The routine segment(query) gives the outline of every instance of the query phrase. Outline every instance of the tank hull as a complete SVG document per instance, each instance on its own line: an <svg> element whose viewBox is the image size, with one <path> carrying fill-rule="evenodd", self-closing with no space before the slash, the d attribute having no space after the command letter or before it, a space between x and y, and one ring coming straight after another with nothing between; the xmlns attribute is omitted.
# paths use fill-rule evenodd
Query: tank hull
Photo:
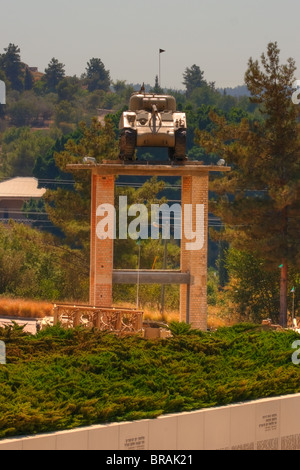
<svg viewBox="0 0 300 470"><path fill-rule="evenodd" d="M182 160L186 158L185 152L186 146L186 114L176 111L176 102L173 96L167 95L160 95L136 93L132 95L129 107L129 111L124 112L121 117L119 125L120 133L120 159L134 159L135 147L157 147L169 149L169 158Z"/></svg>

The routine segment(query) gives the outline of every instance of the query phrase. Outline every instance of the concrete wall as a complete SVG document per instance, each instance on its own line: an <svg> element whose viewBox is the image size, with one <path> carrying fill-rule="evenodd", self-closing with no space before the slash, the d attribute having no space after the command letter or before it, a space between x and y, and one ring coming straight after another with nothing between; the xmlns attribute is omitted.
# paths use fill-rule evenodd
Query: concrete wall
<svg viewBox="0 0 300 470"><path fill-rule="evenodd" d="M300 450L300 393L283 397L262 400L180 414L167 415L154 420L144 420L135 422L95 426L31 437L24 437L6 440L0 440L0 450L132 450L222 450Z"/></svg>

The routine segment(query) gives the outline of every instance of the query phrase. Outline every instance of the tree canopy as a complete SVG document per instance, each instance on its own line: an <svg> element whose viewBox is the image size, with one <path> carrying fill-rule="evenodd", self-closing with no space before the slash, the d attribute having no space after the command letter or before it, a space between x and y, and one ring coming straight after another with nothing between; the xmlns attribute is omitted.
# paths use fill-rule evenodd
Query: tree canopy
<svg viewBox="0 0 300 470"><path fill-rule="evenodd" d="M89 91L93 91L98 90L108 91L111 82L110 75L109 71L105 69L103 62L98 58L93 58L87 63L86 72L86 81Z"/></svg>
<svg viewBox="0 0 300 470"><path fill-rule="evenodd" d="M56 58L52 58L48 65L48 66L45 70L45 74L43 78L46 84L47 89L50 91L56 91L56 88L61 80L65 77L65 73L64 64L60 63Z"/></svg>
<svg viewBox="0 0 300 470"><path fill-rule="evenodd" d="M213 198L210 205L219 226L226 229L217 235L212 232L209 241L209 266L218 276L211 275L209 279L210 299L216 302L230 294L230 299L239 305L238 312L248 303L258 319L259 311L276 317L276 298L281 274L281 322L285 324L287 299L286 293L291 283L300 281L296 274L299 264L298 222L299 218L299 146L298 107L291 103L295 66L292 59L281 65L277 43L271 43L259 62L250 58L245 76L246 90L218 90L214 83L207 83L203 70L196 64L185 68L183 75L184 90L170 90L159 88L157 75L153 86L145 84L146 91L172 94L176 99L178 109L187 114L187 154L190 159L215 164L222 156L232 168L232 172L223 178L214 179L211 186ZM0 107L0 177L5 178L22 175L38 177L40 184L48 189L45 201L38 208L29 202L27 212L37 211L36 223L42 220L42 213L47 213L60 235L60 240L81 252L84 260L88 264L89 222L89 182L86 176L66 173L66 163L81 161L84 156L91 156L99 161L102 154L112 160L118 153L118 125L121 113L127 109L131 93L140 89L141 84L129 84L124 80L111 80L110 72L99 58L90 58L84 73L79 77L66 77L65 66L53 57L43 74L21 62L20 48L12 43L0 55L0 77L7 85L7 104ZM130 256L126 253L127 247L118 242L116 246L117 263L125 262L134 268L138 259L135 245L130 246ZM154 252L161 254L162 246L157 242L143 245L142 261L150 270ZM139 160L167 160L163 149L141 149L136 152ZM272 302L267 302L267 296L260 295L261 303L255 298L258 282L255 276L255 262L259 267L257 278L269 280L268 291L272 297ZM152 194L147 185L141 189L121 189L131 202L143 196L151 199ZM172 199L181 199L175 181L168 180L162 193ZM178 261L178 247L171 243L168 247L168 260L173 267ZM100 123L96 117L98 107L110 110L109 117ZM160 182L150 181L151 190L159 190ZM146 294L153 299L157 293L154 288ZM242 264L249 267L250 276L246 277ZM170 290L170 301L179 299ZM245 278L251 284L247 293ZM126 286L121 295L130 294ZM161 267L161 258L155 264ZM129 179L135 185L137 179Z"/></svg>
<svg viewBox="0 0 300 470"><path fill-rule="evenodd" d="M190 67L191 68L187 67L184 72L183 77L183 84L185 85L186 89L186 93L188 97L190 97L192 92L197 88L199 88L202 86L207 84L206 80L204 78L204 73L200 68L200 67L195 64Z"/></svg>
<svg viewBox="0 0 300 470"><path fill-rule="evenodd" d="M4 72L7 79L10 85L13 90L22 91L24 87L23 80L24 77L23 66L20 55L20 49L17 45L10 43L7 48L4 48L4 53L0 55L0 67Z"/></svg>
<svg viewBox="0 0 300 470"><path fill-rule="evenodd" d="M251 101L258 104L263 118L252 123L245 118L238 124L227 123L225 118L211 113L211 118L215 126L212 132L197 131L197 142L209 152L215 152L233 167L231 173L213 182L212 189L219 197L211 205L213 212L221 217L227 225L227 236L233 245L245 251L256 253L259 258L263 258L269 269L276 271L281 265L280 314L280 322L285 327L287 320L287 272L288 266L300 265L299 224L300 201L299 197L300 181L300 146L298 116L298 110L293 104L291 98L294 80L295 62L289 58L286 64L280 66L280 52L276 43L269 43L266 54L261 55L261 63L250 58L245 76L245 81L251 94Z"/></svg>

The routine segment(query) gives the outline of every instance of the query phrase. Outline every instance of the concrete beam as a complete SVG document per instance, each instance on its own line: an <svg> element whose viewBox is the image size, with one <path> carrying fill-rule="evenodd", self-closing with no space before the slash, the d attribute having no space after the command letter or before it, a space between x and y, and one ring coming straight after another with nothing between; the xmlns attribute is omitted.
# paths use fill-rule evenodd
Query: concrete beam
<svg viewBox="0 0 300 470"><path fill-rule="evenodd" d="M114 284L137 284L138 282L141 284L190 284L190 274L185 272L168 270L169 271L157 270L113 270L112 280Z"/></svg>
<svg viewBox="0 0 300 470"><path fill-rule="evenodd" d="M89 170L98 175L129 175L152 176L193 176L211 172L227 172L231 170L231 167L212 165L204 165L199 162L193 162L173 163L167 162L163 164L144 164L136 162L131 163L115 161L113 164L113 162L97 164L70 164L66 166L67 170Z"/></svg>

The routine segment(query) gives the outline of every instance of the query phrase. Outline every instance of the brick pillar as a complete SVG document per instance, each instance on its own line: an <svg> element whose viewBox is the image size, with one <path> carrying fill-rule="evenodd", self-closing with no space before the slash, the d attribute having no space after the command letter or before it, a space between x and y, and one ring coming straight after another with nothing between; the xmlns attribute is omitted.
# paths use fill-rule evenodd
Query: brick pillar
<svg viewBox="0 0 300 470"><path fill-rule="evenodd" d="M101 217L97 217L96 213L98 207L105 203L114 205L114 176L103 176L92 173L91 206L91 236L90 259L90 305L101 307L111 307L112 303L112 283L113 261L113 248L114 240L111 238L99 239L96 232L97 224L101 219Z"/></svg>
<svg viewBox="0 0 300 470"><path fill-rule="evenodd" d="M184 272L190 272L191 278L191 283L189 288L185 285L181 285L180 298L180 320L188 322L195 328L207 330L207 251L208 245L207 241L208 237L207 233L208 227L208 185L209 177L208 173L204 173L198 176L182 176L182 224L183 230L181 244L181 270ZM193 232L196 232L196 205L204 205L204 232L202 231L204 238L202 249L192 250L188 250L185 244L191 242L186 237L184 231L184 215L186 212L185 204L192 205L192 226Z"/></svg>

